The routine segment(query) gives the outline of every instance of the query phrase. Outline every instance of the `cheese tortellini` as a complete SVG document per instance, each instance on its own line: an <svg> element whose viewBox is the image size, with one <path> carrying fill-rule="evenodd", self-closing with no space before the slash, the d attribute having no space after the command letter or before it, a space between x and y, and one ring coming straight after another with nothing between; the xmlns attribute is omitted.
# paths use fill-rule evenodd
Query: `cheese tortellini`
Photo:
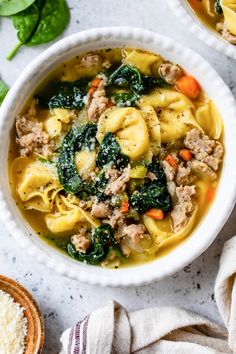
<svg viewBox="0 0 236 354"><path fill-rule="evenodd" d="M114 133L123 153L128 156L133 160L136 160L143 156L148 149L149 145L149 137L147 125L140 111L133 107L125 107L123 108L111 108L105 111L101 116L98 123L98 129L97 138L99 142L101 142L106 133L109 132Z"/></svg>
<svg viewBox="0 0 236 354"><path fill-rule="evenodd" d="M226 24L227 27L230 32L231 33L236 36L236 1L234 0L221 0L221 3L223 11Z"/></svg>

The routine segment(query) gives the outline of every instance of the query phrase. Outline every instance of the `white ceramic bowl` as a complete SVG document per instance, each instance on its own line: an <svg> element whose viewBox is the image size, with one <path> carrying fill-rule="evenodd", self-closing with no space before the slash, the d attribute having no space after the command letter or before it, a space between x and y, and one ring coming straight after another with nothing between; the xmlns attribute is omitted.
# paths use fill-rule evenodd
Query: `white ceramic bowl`
<svg viewBox="0 0 236 354"><path fill-rule="evenodd" d="M201 40L206 44L211 47L217 50L234 59L236 59L236 46L229 43L219 34L215 31L213 29L209 28L202 23L200 19L196 16L187 3L186 0L167 0L168 5L172 11L186 27L189 30L197 36Z"/></svg>
<svg viewBox="0 0 236 354"><path fill-rule="evenodd" d="M133 286L159 280L176 272L192 261L208 248L226 221L235 203L236 195L236 107L234 99L229 89L211 66L197 54L190 50L181 46L169 38L142 29L125 27L109 27L89 30L75 34L60 41L44 52L25 68L9 92L0 110L0 139L1 143L0 156L1 173L0 178L0 215L8 230L25 250L29 254L52 269L59 273L83 282L105 286ZM140 48L159 53L168 59L179 64L196 77L210 97L214 100L223 117L225 129L225 144L226 148L222 174L216 198L209 212L199 226L186 241L165 257L139 266L114 270L83 264L64 255L44 243L25 222L12 197L8 181L8 169L7 160L9 144L9 133L14 123L15 116L21 109L30 94L44 77L61 62L81 53L95 49L122 46Z"/></svg>

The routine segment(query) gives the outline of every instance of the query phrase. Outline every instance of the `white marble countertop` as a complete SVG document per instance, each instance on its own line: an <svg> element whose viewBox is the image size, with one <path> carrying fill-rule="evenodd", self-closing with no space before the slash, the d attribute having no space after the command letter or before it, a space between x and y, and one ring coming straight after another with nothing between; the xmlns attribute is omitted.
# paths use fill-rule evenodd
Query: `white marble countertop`
<svg viewBox="0 0 236 354"><path fill-rule="evenodd" d="M213 293L214 281L218 268L218 263L222 248L224 242L236 233L236 211L236 209L211 247L199 258L180 272L169 278L158 283L143 287L124 289L101 288L89 286L63 277L54 273L41 264L36 263L19 248L2 225L0 225L0 273L13 278L20 282L31 292L38 302L45 317L46 331L46 338L44 354L57 354L60 349L59 337L62 331L92 310L102 305L111 298L121 303L130 310L139 309L161 305L178 305L200 313L217 322L221 321L216 306ZM227 58L207 47L184 28L168 9L165 0L99 0L68 0L72 15L70 25L63 35L65 36L87 28L116 25L130 25L146 28L167 35L197 51L212 64L234 92L236 97L236 62ZM29 62L48 46L39 46L35 48L25 48L10 62L4 59L16 42L16 35L9 20L5 18L0 24L0 75L10 86L14 82L18 75Z"/></svg>

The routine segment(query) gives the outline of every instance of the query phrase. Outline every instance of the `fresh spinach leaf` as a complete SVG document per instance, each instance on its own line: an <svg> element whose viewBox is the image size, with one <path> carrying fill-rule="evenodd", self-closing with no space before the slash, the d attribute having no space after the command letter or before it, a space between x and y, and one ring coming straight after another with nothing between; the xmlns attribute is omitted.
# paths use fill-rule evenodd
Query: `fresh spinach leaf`
<svg viewBox="0 0 236 354"><path fill-rule="evenodd" d="M129 107L134 106L139 97L135 94L131 93L116 93L113 97L114 101L116 102L117 106L122 107Z"/></svg>
<svg viewBox="0 0 236 354"><path fill-rule="evenodd" d="M62 33L68 24L70 17L69 9L65 0L36 0L32 5L23 11L18 13L12 17L14 27L16 28L19 42L16 46L8 56L7 59L10 60L13 58L21 46L25 45L32 46L48 42L55 39L57 37Z"/></svg>
<svg viewBox="0 0 236 354"><path fill-rule="evenodd" d="M144 185L139 188L132 194L130 199L131 201L131 205L141 213L143 213L152 208L157 208L162 210L167 213L171 207L171 198L167 188L167 184L164 172L159 161L156 161L148 166L148 171L154 173L156 177L154 181L147 180Z"/></svg>
<svg viewBox="0 0 236 354"><path fill-rule="evenodd" d="M121 153L121 149L120 146L116 140L112 133L108 132L109 133L106 133L103 139L99 148L99 150L96 162L97 166L101 167L101 168L110 163L113 163L116 167L120 168L124 168L129 162L129 157Z"/></svg>
<svg viewBox="0 0 236 354"><path fill-rule="evenodd" d="M82 79L72 82L60 81L56 81L51 84L43 90L40 94L36 96L39 105L43 107L52 109L54 108L77 109L81 109L84 105L83 97L87 94L89 81L88 79Z"/></svg>
<svg viewBox="0 0 236 354"><path fill-rule="evenodd" d="M130 65L121 65L118 69L113 72L109 78L108 83L108 85L112 85L120 87L128 87L134 93L138 95L142 94L142 93L144 89L142 79L139 70L134 67Z"/></svg>
<svg viewBox="0 0 236 354"><path fill-rule="evenodd" d="M80 194L87 191L81 178L78 173L75 163L75 153L80 150L85 148L92 149L96 146L96 135L97 129L96 125L92 123L87 124L79 127L72 128L66 136L63 141L60 150L57 166L58 174L60 182L66 191L66 192L74 194Z"/></svg>
<svg viewBox="0 0 236 354"><path fill-rule="evenodd" d="M221 4L221 1L220 0L216 0L215 3L215 7L216 13L220 14L224 13L223 12Z"/></svg>
<svg viewBox="0 0 236 354"><path fill-rule="evenodd" d="M1 80L0 81L0 107L2 103L9 90L7 85Z"/></svg>
<svg viewBox="0 0 236 354"><path fill-rule="evenodd" d="M18 13L24 10L30 6L36 0L1 0L0 3L0 16L10 16L14 14Z"/></svg>
<svg viewBox="0 0 236 354"><path fill-rule="evenodd" d="M154 87L170 87L163 79L146 76L141 74L138 69L133 66L129 65L122 65L112 73L110 75L108 81L108 85L111 86L128 89L130 90L130 92L118 93L114 94L112 97L118 105L122 107L129 106L135 106L136 102L140 97L142 95L146 93Z"/></svg>
<svg viewBox="0 0 236 354"><path fill-rule="evenodd" d="M67 248L69 255L75 259L85 263L95 265L101 262L106 259L110 252L110 250L114 250L117 256L123 258L124 256L114 235L113 230L111 226L107 224L103 224L95 229L94 233L91 239L91 245L88 250L84 253L77 251L74 246L70 243Z"/></svg>

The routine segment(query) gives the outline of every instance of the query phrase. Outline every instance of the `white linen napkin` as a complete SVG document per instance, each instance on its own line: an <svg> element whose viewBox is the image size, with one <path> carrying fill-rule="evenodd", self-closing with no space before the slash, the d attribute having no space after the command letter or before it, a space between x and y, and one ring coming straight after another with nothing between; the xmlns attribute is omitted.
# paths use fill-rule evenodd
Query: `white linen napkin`
<svg viewBox="0 0 236 354"><path fill-rule="evenodd" d="M61 354L127 354L131 353L144 354L220 354L236 354L236 236L225 244L220 262L220 269L216 279L215 290L215 296L219 311L225 324L226 329L219 326L199 315L176 307L161 307L128 313L123 307L111 300L106 306L94 311L83 320L79 322L73 327L65 331L61 337L61 341L63 348Z"/></svg>

